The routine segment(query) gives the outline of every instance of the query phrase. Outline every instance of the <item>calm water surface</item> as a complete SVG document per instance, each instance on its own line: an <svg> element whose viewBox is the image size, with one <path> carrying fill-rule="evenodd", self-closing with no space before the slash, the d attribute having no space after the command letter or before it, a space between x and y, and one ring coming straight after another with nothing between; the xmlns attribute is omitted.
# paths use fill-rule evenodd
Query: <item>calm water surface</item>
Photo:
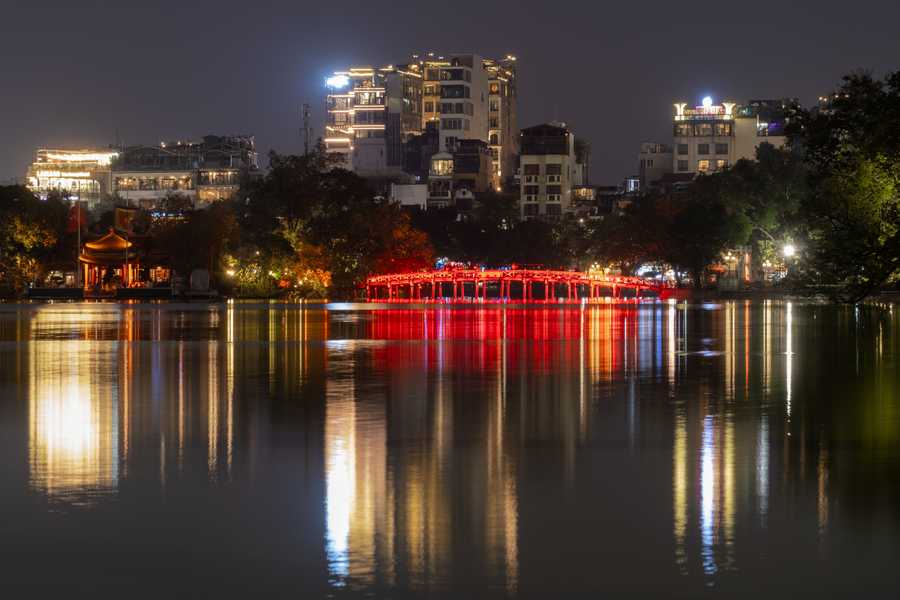
<svg viewBox="0 0 900 600"><path fill-rule="evenodd" d="M0 305L0 591L6 597L296 597L705 597L897 597L900 592L900 331L897 306L833 307L773 302L730 302L713 305L657 304L593 307L382 309L348 306L309 308L279 305Z"/></svg>

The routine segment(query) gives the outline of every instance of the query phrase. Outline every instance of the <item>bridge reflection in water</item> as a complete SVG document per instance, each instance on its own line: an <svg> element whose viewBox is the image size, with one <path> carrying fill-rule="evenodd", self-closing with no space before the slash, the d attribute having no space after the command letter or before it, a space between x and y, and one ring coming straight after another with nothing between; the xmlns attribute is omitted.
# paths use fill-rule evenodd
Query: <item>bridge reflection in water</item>
<svg viewBox="0 0 900 600"><path fill-rule="evenodd" d="M671 290L657 282L638 277L609 276L601 274L570 271L531 269L440 269L438 270L380 275L368 277L366 284L367 300L395 302L447 301L546 302L569 302L666 297Z"/></svg>

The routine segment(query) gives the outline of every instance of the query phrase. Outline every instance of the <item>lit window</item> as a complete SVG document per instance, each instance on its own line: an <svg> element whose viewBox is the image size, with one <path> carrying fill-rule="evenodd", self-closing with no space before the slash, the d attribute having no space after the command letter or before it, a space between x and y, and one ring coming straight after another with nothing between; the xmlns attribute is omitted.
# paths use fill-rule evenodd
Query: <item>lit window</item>
<svg viewBox="0 0 900 600"><path fill-rule="evenodd" d="M708 160L699 160L697 170L700 172L708 172L710 168L710 161Z"/></svg>

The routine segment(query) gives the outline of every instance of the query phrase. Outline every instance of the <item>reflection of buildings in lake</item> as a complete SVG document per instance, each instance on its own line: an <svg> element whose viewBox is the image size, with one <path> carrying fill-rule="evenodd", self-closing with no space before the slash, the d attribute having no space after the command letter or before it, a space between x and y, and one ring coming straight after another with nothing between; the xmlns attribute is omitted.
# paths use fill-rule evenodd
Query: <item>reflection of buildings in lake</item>
<svg viewBox="0 0 900 600"><path fill-rule="evenodd" d="M352 345L341 343L329 351L327 368L325 422L326 528L326 553L331 577L336 585L358 584L373 585L378 574L390 578L393 571L393 550L395 509L386 458L386 427L383 407L359 404L355 396Z"/></svg>
<svg viewBox="0 0 900 600"><path fill-rule="evenodd" d="M435 338L435 343L421 347L400 342L373 345L370 354L374 371L387 373L385 402L356 400L353 379L352 341L329 346L326 419L327 552L332 575L339 583L373 583L373 577L396 578L412 589L423 591L436 590L452 576L450 565L458 562L488 573L503 573L505 589L515 592L518 582L518 518L516 434L523 426L511 426L508 419L522 408L508 397L510 354L521 352L502 343L511 325L503 313L428 312L398 310L375 312L371 326L375 339ZM481 402L458 392L461 380L470 369L492 375ZM454 438L455 423L479 424L480 434L461 446ZM512 324L521 332L555 328L547 321L534 324ZM540 361L553 359L549 355L537 357Z"/></svg>
<svg viewBox="0 0 900 600"><path fill-rule="evenodd" d="M77 340L31 342L29 349L29 459L31 486L52 498L77 503L89 503L95 498L114 491L118 484L119 449L117 404L114 389L94 367L97 356L105 351L100 343L87 348Z"/></svg>
<svg viewBox="0 0 900 600"><path fill-rule="evenodd" d="M722 379L710 381L698 404L676 405L674 418L672 472L674 561L682 573L701 573L708 577L736 568L738 533L735 520L739 513L754 515L747 523L762 529L769 527L773 507L769 504L773 486L803 484L811 447L805 427L791 435L790 411L792 407L793 308L789 305L777 308L768 300L759 308L746 303L724 305L716 334L721 340ZM830 508L828 492L829 470L827 448L820 444L815 453L815 488L811 485L804 490L809 513L817 516L819 538L827 528ZM751 393L761 394L764 402L742 405L741 400ZM748 414L747 409L756 406L760 412Z"/></svg>

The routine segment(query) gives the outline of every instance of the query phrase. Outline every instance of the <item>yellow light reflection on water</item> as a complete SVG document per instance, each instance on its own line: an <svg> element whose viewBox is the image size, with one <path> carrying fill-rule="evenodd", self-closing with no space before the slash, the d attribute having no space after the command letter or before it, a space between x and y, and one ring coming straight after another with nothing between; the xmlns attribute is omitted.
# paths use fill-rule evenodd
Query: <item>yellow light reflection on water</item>
<svg viewBox="0 0 900 600"><path fill-rule="evenodd" d="M29 452L30 484L33 489L44 493L52 499L80 503L89 503L98 496L115 490L118 482L118 422L117 409L109 384L101 383L92 363L98 350L95 344L67 340L30 342L29 351Z"/></svg>

